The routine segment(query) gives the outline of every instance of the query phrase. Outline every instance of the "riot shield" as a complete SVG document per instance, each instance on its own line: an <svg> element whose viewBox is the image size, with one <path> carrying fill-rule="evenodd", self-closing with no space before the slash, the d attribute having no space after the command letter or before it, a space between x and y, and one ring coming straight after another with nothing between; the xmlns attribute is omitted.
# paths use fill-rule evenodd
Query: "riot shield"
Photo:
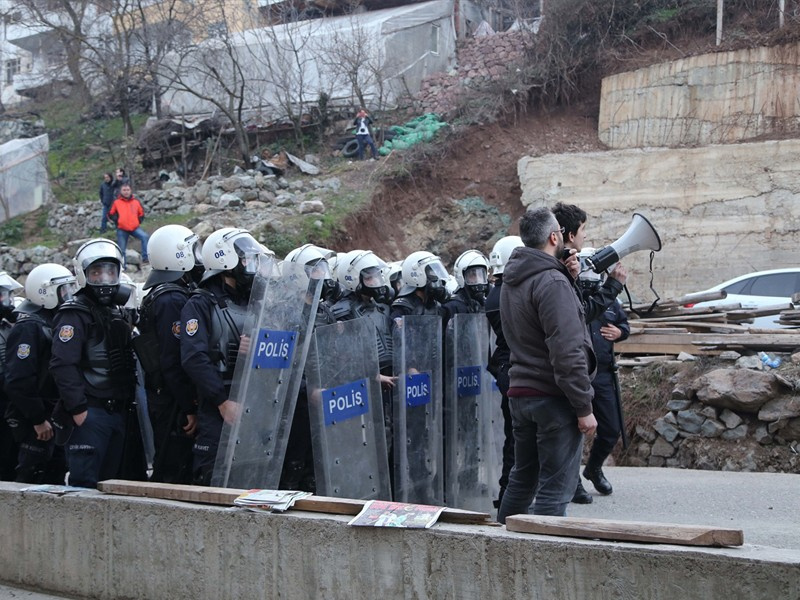
<svg viewBox="0 0 800 600"><path fill-rule="evenodd" d="M322 495L362 499L391 499L390 483L381 394L377 345L374 325L367 317L315 328L313 346L306 369L317 494Z"/></svg>
<svg viewBox="0 0 800 600"><path fill-rule="evenodd" d="M497 497L499 465L496 461L492 431L491 378L485 369L488 356L489 324L484 314L462 314L455 315L448 325L446 336L445 413L446 482L445 487L447 506L487 512L491 510L493 499Z"/></svg>
<svg viewBox="0 0 800 600"><path fill-rule="evenodd" d="M250 339L246 354L237 358L230 396L240 407L237 422L224 425L212 480L213 486L241 488L278 488L298 393L311 338L310 333L319 300L322 280L309 280L302 265L284 262L258 272L253 282L247 316L243 332Z"/></svg>
<svg viewBox="0 0 800 600"><path fill-rule="evenodd" d="M491 383L490 390L490 413L492 424L492 428L494 460L495 464L498 465L498 478L502 472L503 458L503 451L505 440L505 422L502 410L502 393L497 384L497 380L488 372L488 358L494 353L496 346L496 335L490 326L489 331L490 335L489 340L489 353L486 358L485 367L485 375ZM499 479L498 481L498 494L499 492Z"/></svg>
<svg viewBox="0 0 800 600"><path fill-rule="evenodd" d="M394 405L394 469L395 501L442 506L444 499L443 483L442 416L442 373L443 363L441 335L441 319L437 316L405 316L394 332L394 373L397 377Z"/></svg>

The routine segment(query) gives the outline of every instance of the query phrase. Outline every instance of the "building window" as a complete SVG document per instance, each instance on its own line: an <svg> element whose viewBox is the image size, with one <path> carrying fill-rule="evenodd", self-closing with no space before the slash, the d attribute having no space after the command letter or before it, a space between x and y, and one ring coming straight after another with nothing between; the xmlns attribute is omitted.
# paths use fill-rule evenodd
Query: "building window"
<svg viewBox="0 0 800 600"><path fill-rule="evenodd" d="M14 75L20 73L21 69L21 62L19 58L8 60L5 63L5 81L6 85L13 85Z"/></svg>
<svg viewBox="0 0 800 600"><path fill-rule="evenodd" d="M432 54L437 55L439 54L439 42L440 26L437 24L433 24L431 29L430 46L429 50Z"/></svg>

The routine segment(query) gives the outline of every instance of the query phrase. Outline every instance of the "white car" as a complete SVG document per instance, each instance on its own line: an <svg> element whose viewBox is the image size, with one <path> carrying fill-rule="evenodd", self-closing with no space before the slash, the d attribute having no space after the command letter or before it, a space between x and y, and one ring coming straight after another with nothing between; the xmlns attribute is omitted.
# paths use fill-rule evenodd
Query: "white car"
<svg viewBox="0 0 800 600"><path fill-rule="evenodd" d="M800 268L787 268L755 272L740 276L703 291L702 293L724 290L728 294L725 299L701 302L691 305L696 307L740 304L743 309L772 307L784 303L788 309L791 304L791 296L800 290ZM778 328L782 326L777 323L779 317L778 314L755 318L751 327L762 328Z"/></svg>

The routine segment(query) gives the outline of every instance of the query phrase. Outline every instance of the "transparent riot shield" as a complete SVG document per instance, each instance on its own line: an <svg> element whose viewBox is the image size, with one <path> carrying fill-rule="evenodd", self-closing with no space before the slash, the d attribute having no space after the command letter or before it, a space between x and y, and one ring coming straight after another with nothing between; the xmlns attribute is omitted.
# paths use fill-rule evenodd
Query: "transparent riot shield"
<svg viewBox="0 0 800 600"><path fill-rule="evenodd" d="M486 376L491 383L490 392L490 412L492 423L492 430L494 454L494 461L497 466L498 470L497 474L499 479L502 469L503 461L503 449L505 441L505 423L502 408L502 393L498 387L496 379L488 371L488 358L494 353L496 346L496 335L490 326L489 331L490 335L489 342L489 353L486 359ZM499 480L498 478L498 493L499 495Z"/></svg>
<svg viewBox="0 0 800 600"><path fill-rule="evenodd" d="M484 314L462 314L455 315L448 325L446 337L445 412L446 485L446 505L458 508L489 512L493 506L493 499L497 498L499 466L496 461L492 431L491 378L485 369L488 356L489 324Z"/></svg>
<svg viewBox="0 0 800 600"><path fill-rule="evenodd" d="M441 332L442 328L440 316L405 316L394 332L394 373L397 377L395 388L394 415L394 481L396 501L432 505L442 505L444 501L442 431L443 426L442 409L442 374L443 362Z"/></svg>
<svg viewBox="0 0 800 600"><path fill-rule="evenodd" d="M378 355L374 324L367 317L315 328L314 341L306 369L317 494L322 495L362 499L391 499L390 483L379 372Z"/></svg>
<svg viewBox="0 0 800 600"><path fill-rule="evenodd" d="M250 343L242 346L235 368L230 397L241 407L235 424L224 424L212 481L213 486L241 488L278 488L298 393L311 338L310 333L319 300L322 280L309 280L302 265L284 262L261 269L254 280L243 333Z"/></svg>

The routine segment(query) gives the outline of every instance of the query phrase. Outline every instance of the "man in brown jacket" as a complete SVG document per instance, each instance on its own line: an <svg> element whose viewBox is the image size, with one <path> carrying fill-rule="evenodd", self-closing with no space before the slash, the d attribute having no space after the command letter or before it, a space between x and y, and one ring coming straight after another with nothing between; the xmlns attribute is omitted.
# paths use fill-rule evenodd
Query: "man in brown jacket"
<svg viewBox="0 0 800 600"><path fill-rule="evenodd" d="M597 425L592 409L592 379L596 366L591 338L585 323L583 308L574 279L560 257L564 247L563 232L552 212L546 207L527 212L520 220L520 236L525 246L514 250L505 268L500 305L501 316L511 355L509 398L515 439L515 462L498 514L498 521L504 523L507 516L526 512L535 497L533 514L563 516L576 488L584 434L592 435Z"/></svg>

